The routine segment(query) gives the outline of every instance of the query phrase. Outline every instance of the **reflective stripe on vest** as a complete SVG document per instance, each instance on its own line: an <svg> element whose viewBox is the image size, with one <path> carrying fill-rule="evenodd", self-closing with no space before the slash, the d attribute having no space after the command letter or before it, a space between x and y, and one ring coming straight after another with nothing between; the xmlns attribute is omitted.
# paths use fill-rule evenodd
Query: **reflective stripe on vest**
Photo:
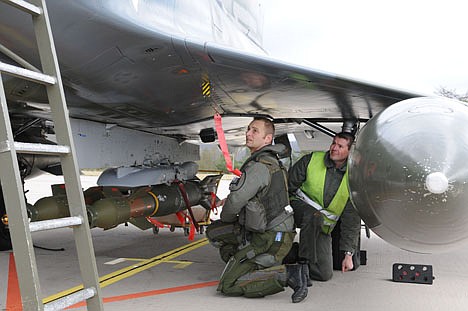
<svg viewBox="0 0 468 311"><path fill-rule="evenodd" d="M304 194L306 198L315 202L322 207L324 206L323 197L326 173L327 169L324 163L325 152L313 152L312 156L307 168L306 179L298 191L298 197L307 203L307 201L300 192ZM348 183L348 171L347 168L339 187L328 207L319 210L322 214L324 221L322 228L322 231L327 234L331 233L336 223L343 211L349 198ZM308 203L317 209L316 204L315 205Z"/></svg>

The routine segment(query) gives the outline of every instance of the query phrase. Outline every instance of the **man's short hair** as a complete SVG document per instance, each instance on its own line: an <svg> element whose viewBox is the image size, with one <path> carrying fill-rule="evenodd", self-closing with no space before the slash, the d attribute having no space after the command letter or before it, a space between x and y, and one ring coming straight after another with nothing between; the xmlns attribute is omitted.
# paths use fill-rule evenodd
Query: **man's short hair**
<svg viewBox="0 0 468 311"><path fill-rule="evenodd" d="M348 149L350 149L354 141L355 137L351 133L347 132L340 132L335 135L335 137L340 137L338 138L346 139L348 143Z"/></svg>
<svg viewBox="0 0 468 311"><path fill-rule="evenodd" d="M266 134L272 134L272 137L274 137L275 133L275 127L273 122L269 119L265 117L254 117L254 121L259 120L259 121L263 121L265 129Z"/></svg>

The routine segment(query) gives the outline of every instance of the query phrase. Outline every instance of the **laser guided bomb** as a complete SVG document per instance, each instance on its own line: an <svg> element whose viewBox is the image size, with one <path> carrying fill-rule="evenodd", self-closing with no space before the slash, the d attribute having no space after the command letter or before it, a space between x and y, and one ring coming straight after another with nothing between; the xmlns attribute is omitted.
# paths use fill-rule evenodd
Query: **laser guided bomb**
<svg viewBox="0 0 468 311"><path fill-rule="evenodd" d="M98 186L87 189L84 193L90 227L97 227L108 229L115 227L119 224L129 222L142 229L154 227L145 217L158 217L173 214L201 204L208 212L216 199L217 188L222 175L210 175L201 180L196 177L198 166L193 162L187 162L180 165L160 165L153 167L124 167L107 169L100 176L97 182ZM65 217L69 216L68 204L64 185L54 185L53 190L53 196L40 199L32 206L28 206L28 215L32 221L37 221Z"/></svg>

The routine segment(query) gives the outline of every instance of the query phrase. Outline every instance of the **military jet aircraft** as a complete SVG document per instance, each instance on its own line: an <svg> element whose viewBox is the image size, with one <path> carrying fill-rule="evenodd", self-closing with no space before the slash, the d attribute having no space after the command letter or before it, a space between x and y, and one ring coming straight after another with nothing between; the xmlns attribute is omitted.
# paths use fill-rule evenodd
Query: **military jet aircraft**
<svg viewBox="0 0 468 311"><path fill-rule="evenodd" d="M245 128L252 116L267 116L275 122L278 136L294 134L298 142L312 144L310 130L327 135L334 135L333 125L340 124L343 130L358 135L349 164L350 191L352 199L365 222L381 237L402 248L420 252L441 251L459 246L468 236L468 214L465 207L467 172L458 166L460 159L466 159L468 138L462 127L468 119L467 107L462 103L439 98L422 98L420 94L377 85L271 59L262 47L262 2L245 0L162 1L122 0L65 0L47 2L80 168L110 168L101 176L99 187L89 191L89 224L107 229L131 220L143 228L149 227L139 220L156 215L157 196L169 196L174 200L159 210L163 215L185 210L188 205L201 204L208 210L212 204L212 195L219 177L199 181L195 176L200 144L216 141L213 116L222 115L225 136L230 146L243 145ZM4 87L15 139L20 142L53 143L53 126L45 88L38 84L3 74ZM15 65L34 70L41 67L29 16L0 2L0 64ZM58 159L44 156L22 157L18 158L24 180L37 169L59 174ZM39 203L46 207L30 209L32 220L60 216L63 205L59 191L55 196ZM1 223L0 240L8 245L8 228ZM189 202L179 190L180 180L185 186ZM41 216L57 207L54 216ZM141 207L147 203L153 208L143 212ZM121 203L125 206L124 212L116 212ZM142 200L142 206L131 205Z"/></svg>

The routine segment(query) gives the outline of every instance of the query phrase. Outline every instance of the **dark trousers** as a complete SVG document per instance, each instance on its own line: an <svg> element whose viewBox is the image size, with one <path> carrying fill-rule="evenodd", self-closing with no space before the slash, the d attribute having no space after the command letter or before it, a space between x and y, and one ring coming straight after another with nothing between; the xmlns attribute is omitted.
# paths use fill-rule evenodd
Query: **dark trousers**
<svg viewBox="0 0 468 311"><path fill-rule="evenodd" d="M341 271L342 267L342 262L344 258L344 253L340 249L341 230L340 228L341 220L338 220L337 224L331 234L332 240L333 269ZM355 248L355 252L353 256L353 264L354 266L353 271L359 268L361 264L361 252L360 247L361 243L360 236L358 242ZM366 260L363 256L362 260L364 265Z"/></svg>
<svg viewBox="0 0 468 311"><path fill-rule="evenodd" d="M307 260L309 264L309 271L311 279L321 281L326 281L332 278L333 273L332 240L330 235L322 232L323 219L321 213L311 206L300 200L294 200L290 202L294 210L294 217L296 226L300 228L298 256L300 260Z"/></svg>
<svg viewBox="0 0 468 311"><path fill-rule="evenodd" d="M223 260L227 263L220 280L217 290L228 296L232 296L261 297L283 291L286 284L280 281L282 279L286 280L286 272L285 267L279 264L290 251L296 232L277 232L269 231L262 233L253 233L249 234L248 244L240 246L240 228L238 224L223 223L219 219L208 226L206 233L209 240L216 247L220 248L220 254Z"/></svg>

